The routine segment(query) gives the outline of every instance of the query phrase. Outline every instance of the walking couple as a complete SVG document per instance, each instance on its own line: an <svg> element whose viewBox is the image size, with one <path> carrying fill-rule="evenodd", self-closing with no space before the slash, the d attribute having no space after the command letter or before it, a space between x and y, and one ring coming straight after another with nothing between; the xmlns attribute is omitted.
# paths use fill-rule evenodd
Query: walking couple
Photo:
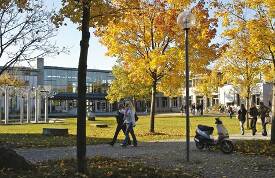
<svg viewBox="0 0 275 178"><path fill-rule="evenodd" d="M117 137L121 129L124 132L125 136L125 138L121 146L126 147L127 145L131 145L131 141L129 136L129 132L131 134L133 141L133 146L137 147L137 142L136 137L134 133L134 128L136 124L137 117L134 106L133 106L132 102L128 101L125 104L125 109L123 105L119 105L119 109L116 118L117 122L117 126L112 142L110 142L110 144L112 147L115 143L117 139Z"/></svg>
<svg viewBox="0 0 275 178"><path fill-rule="evenodd" d="M258 110L256 106L253 102L249 110L249 113L251 117L251 126L250 124L252 131L252 135L256 135L255 134L257 131L256 127L257 119L258 115L260 117L262 124L262 134L263 136L267 136L266 123L267 125L266 119L269 115L270 109L266 106L265 106L263 102L260 102L260 105ZM246 115L248 111L246 109L244 105L245 104L241 104L241 107L239 111L238 112L238 118L240 122L240 124L241 134L244 135L244 128L243 126L246 120Z"/></svg>

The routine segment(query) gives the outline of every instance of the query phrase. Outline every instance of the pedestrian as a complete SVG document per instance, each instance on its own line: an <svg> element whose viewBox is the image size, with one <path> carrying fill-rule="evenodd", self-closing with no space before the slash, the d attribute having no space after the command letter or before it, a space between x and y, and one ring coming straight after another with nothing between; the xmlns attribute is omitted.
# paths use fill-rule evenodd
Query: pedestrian
<svg viewBox="0 0 275 178"><path fill-rule="evenodd" d="M198 103L197 102L196 107L197 115L200 115L200 111L201 113L200 108L200 104Z"/></svg>
<svg viewBox="0 0 275 178"><path fill-rule="evenodd" d="M195 104L194 102L191 106L191 111L194 116L195 114L195 107L196 109Z"/></svg>
<svg viewBox="0 0 275 178"><path fill-rule="evenodd" d="M244 135L244 127L243 126L245 122L246 118L247 111L243 103L242 105L241 103L241 107L239 111L238 112L238 119L240 123L241 134Z"/></svg>
<svg viewBox="0 0 275 178"><path fill-rule="evenodd" d="M233 109L230 105L228 108L228 113L231 120L233 115L234 111L233 113Z"/></svg>
<svg viewBox="0 0 275 178"><path fill-rule="evenodd" d="M265 119L268 115L269 116L270 109L266 106L265 106L263 102L260 102L260 106L258 111L259 113L260 119L261 117L262 127L262 134L263 136L267 136L266 124L267 124Z"/></svg>
<svg viewBox="0 0 275 178"><path fill-rule="evenodd" d="M200 113L202 117L203 113L204 105L203 104L203 100L200 105L200 109L201 113Z"/></svg>
<svg viewBox="0 0 275 178"><path fill-rule="evenodd" d="M116 143L117 139L117 137L120 131L122 130L125 135L126 131L126 125L124 123L124 111L125 113L124 107L121 103L118 108L119 110L118 109L116 117L117 125L116 130L112 140L109 144L112 146ZM127 143L130 144L131 144L130 138L128 136L128 140Z"/></svg>
<svg viewBox="0 0 275 178"><path fill-rule="evenodd" d="M258 109L257 109L255 104L253 103L250 108L249 111L249 113L251 117L251 123L252 135L256 135L254 134L258 131L256 129L257 117L259 113L258 114Z"/></svg>
<svg viewBox="0 0 275 178"><path fill-rule="evenodd" d="M124 124L126 124L126 129L125 138L122 144L123 147L126 147L127 145L127 141L129 138L129 133L131 133L133 141L133 146L137 147L137 142L136 137L134 133L134 129L132 128L134 128L136 124L135 123L135 109L132 103L133 102L128 101L128 103L127 101L125 105L124 120Z"/></svg>
<svg viewBox="0 0 275 178"><path fill-rule="evenodd" d="M184 107L185 106L181 105L180 110L180 111L183 116L184 111Z"/></svg>

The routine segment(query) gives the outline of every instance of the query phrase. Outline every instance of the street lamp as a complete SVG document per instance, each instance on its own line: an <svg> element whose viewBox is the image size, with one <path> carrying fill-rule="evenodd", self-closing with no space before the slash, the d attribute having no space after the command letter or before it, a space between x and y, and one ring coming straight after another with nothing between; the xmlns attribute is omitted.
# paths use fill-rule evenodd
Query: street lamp
<svg viewBox="0 0 275 178"><path fill-rule="evenodd" d="M188 32L192 25L194 25L195 21L195 19L191 12L191 10L185 10L178 15L177 22L180 27L185 31L185 68L186 80L185 78L186 88L186 158L189 163L189 154L190 136L190 126L189 107L189 69L188 50Z"/></svg>

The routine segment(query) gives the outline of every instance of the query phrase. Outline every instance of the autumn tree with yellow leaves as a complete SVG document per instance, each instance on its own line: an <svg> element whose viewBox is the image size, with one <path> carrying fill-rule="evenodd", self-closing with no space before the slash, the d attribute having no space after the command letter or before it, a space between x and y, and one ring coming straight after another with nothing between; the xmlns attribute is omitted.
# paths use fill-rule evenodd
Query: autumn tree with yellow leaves
<svg viewBox="0 0 275 178"><path fill-rule="evenodd" d="M81 47L79 60L78 73L78 95L77 118L77 153L78 171L81 173L85 173L87 168L86 163L86 101L86 91L87 87L86 85L87 63L88 52L90 35L89 28L94 27L98 28L107 25L111 21L118 19L129 9L136 9L136 0L127 1L123 0L114 0L110 1L100 0L93 1L87 0L62 0L62 6L59 12L52 17L52 20L55 24L58 27L62 25L67 25L64 21L65 18L69 18L72 22L78 24L80 29L82 33L82 37L80 43L80 47Z"/></svg>
<svg viewBox="0 0 275 178"><path fill-rule="evenodd" d="M110 22L107 26L97 31L97 35L101 38L101 42L109 49L107 55L116 57L122 60L124 69L128 72L130 77L136 82L140 82L151 86L151 111L150 116L151 120L150 127L150 132L154 132L155 98L157 90L161 92L171 92L166 85L173 89L172 93L178 92L182 88L184 64L183 57L183 32L176 23L176 18L182 8L175 8L166 1L157 0L155 1L145 1L139 0L139 8L130 10L123 15L120 20ZM216 53L216 45L209 45L215 35L216 19L209 18L208 10L204 7L204 3L200 2L192 9L197 19L197 28L191 29L190 46L192 46L190 50L191 55L191 70L194 74L204 72L205 68L214 57Z"/></svg>
<svg viewBox="0 0 275 178"><path fill-rule="evenodd" d="M260 78L261 73L266 65L260 61L255 59L252 54L249 58L246 54L246 50L247 48L245 40L248 37L244 37L243 40L235 41L228 48L228 49L218 61L217 65L218 65L219 69L223 74L223 78L227 83L231 83L236 87L240 89L240 96L246 99L246 108L250 108L250 101L252 90L257 87L257 83L261 82ZM249 127L248 113L247 115L247 127Z"/></svg>
<svg viewBox="0 0 275 178"><path fill-rule="evenodd" d="M20 87L25 85L25 82L19 79L18 79L12 75L11 75L7 73L3 73L0 78L0 86L11 86Z"/></svg>
<svg viewBox="0 0 275 178"><path fill-rule="evenodd" d="M124 70L123 66L117 65L113 67L112 71L114 78L107 92L108 93L107 98L110 102L118 102L123 99L129 98L134 100L139 99L147 99L150 94L150 87L145 84L146 83L133 81L134 80L130 77L130 73L128 71Z"/></svg>
<svg viewBox="0 0 275 178"><path fill-rule="evenodd" d="M204 102L205 103L207 103L207 98L208 98L212 97L213 93L217 93L218 91L218 87L222 86L223 82L223 77L220 71L215 68L212 68L214 69L208 71L204 74L202 74L196 77L198 79L194 87L194 92L198 94L203 96Z"/></svg>
<svg viewBox="0 0 275 178"><path fill-rule="evenodd" d="M229 41L227 42L233 44L241 41L243 44L243 36L240 34L246 34L245 47L239 46L242 51L242 60L248 60L252 62L263 64L266 64L270 67L263 67L270 70L258 70L258 72L268 76L272 76L274 74L275 64L274 49L275 51L274 43L275 45L274 30L274 16L275 18L274 8L275 4L273 0L256 1L254 0L228 1L214 0L211 3L212 7L216 8L216 12L217 16L221 18L224 28L223 37ZM274 145L275 141L275 82L274 77L270 77L269 78L273 84L273 93L272 116L273 118L272 127L271 141Z"/></svg>

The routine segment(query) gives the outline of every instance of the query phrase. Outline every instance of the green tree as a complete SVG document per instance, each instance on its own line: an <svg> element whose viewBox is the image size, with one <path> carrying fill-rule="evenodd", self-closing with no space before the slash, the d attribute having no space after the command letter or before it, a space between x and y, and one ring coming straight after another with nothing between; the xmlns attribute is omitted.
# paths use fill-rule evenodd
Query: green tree
<svg viewBox="0 0 275 178"><path fill-rule="evenodd" d="M119 101L122 99L126 98L141 99L148 98L149 96L150 90L150 86L144 84L143 82L139 81L133 81L133 80L130 76L130 72L126 70L123 66L121 66L117 65L113 67L112 71L114 78L107 92L108 94L107 99L111 101L112 102Z"/></svg>

